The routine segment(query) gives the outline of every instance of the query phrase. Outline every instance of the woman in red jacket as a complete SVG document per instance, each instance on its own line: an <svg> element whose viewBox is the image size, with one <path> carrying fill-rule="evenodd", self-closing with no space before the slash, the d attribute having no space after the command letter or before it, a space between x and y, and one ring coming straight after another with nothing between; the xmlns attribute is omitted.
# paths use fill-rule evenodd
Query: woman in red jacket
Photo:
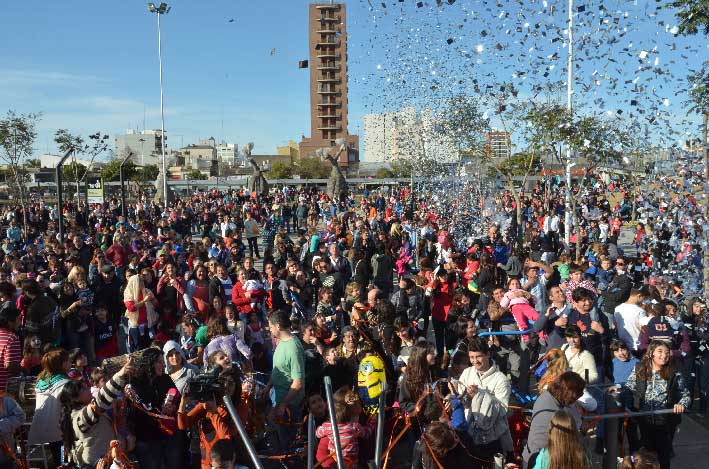
<svg viewBox="0 0 709 469"><path fill-rule="evenodd" d="M250 307L251 299L249 293L244 290L243 285L246 280L246 273L243 269L239 269L237 276L237 281L232 288L232 303L237 309L242 320L246 319L249 312L251 312L251 305Z"/></svg>
<svg viewBox="0 0 709 469"><path fill-rule="evenodd" d="M455 272L447 272L444 268L440 268L436 273L434 280L430 283L426 289L426 295L431 298L431 313L435 337L436 346L436 350L439 357L443 356L446 338L447 322L448 313L451 307L455 293L457 285L455 281Z"/></svg>

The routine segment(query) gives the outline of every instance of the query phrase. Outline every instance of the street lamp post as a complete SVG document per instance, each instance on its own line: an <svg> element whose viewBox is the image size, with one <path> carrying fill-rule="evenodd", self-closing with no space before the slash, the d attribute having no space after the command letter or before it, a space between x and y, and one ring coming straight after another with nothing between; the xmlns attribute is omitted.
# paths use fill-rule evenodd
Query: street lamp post
<svg viewBox="0 0 709 469"><path fill-rule="evenodd" d="M571 158L571 147L567 142L566 155L566 186L565 209L565 226L564 239L566 253L570 252L572 210L571 191L571 170L573 165ZM573 0L569 0L568 4L568 38L569 42L568 47L567 84L567 107L570 118L572 111L573 77Z"/></svg>
<svg viewBox="0 0 709 469"><path fill-rule="evenodd" d="M146 3L148 10L152 13L156 13L157 17L158 41L159 65L160 93L161 132L160 139L162 159L163 187L163 195L165 206L166 208L168 205L168 194L167 171L166 165L165 142L164 108L163 101L163 71L161 45L161 36L160 19L163 14L167 14L171 8L166 3L162 2L157 8L154 3Z"/></svg>

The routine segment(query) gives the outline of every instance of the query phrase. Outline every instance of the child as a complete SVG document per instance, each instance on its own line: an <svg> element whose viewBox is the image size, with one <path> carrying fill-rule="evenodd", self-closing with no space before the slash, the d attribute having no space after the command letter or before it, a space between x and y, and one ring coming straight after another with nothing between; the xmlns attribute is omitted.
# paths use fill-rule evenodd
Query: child
<svg viewBox="0 0 709 469"><path fill-rule="evenodd" d="M212 298L211 304L212 310L212 315L224 315L224 301L222 297L218 295L217 295Z"/></svg>
<svg viewBox="0 0 709 469"><path fill-rule="evenodd" d="M108 319L108 311L106 306L102 304L97 307L95 312L94 331L94 349L97 363L104 359L118 355L118 351L117 336L115 326Z"/></svg>
<svg viewBox="0 0 709 469"><path fill-rule="evenodd" d="M107 377L103 369L97 366L91 373L90 380L91 378L91 394L95 399L98 394L98 391L104 386L107 381Z"/></svg>
<svg viewBox="0 0 709 469"><path fill-rule="evenodd" d="M514 318L520 331L529 330L529 325L528 321L536 321L539 315L532 305L533 299L532 295L528 292L522 289L520 281L515 278L508 280L508 290L499 304L504 308L510 308L511 313ZM529 335L523 335L521 339L525 342L529 342Z"/></svg>
<svg viewBox="0 0 709 469"><path fill-rule="evenodd" d="M319 301L316 307L316 316L320 315L324 318L327 329L333 329L337 322L337 312L331 303L332 301L332 289L323 286L319 291L318 297Z"/></svg>
<svg viewBox="0 0 709 469"><path fill-rule="evenodd" d="M644 449L640 449L639 451L635 452L632 455L624 457L619 466L620 469L660 469L660 464L656 454L654 452Z"/></svg>
<svg viewBox="0 0 709 469"><path fill-rule="evenodd" d="M265 295L265 289L263 285L260 281L258 272L254 271L249 273L247 279L244 283L243 288L249 296L251 301L250 304L252 311L262 312L262 308L261 306Z"/></svg>
<svg viewBox="0 0 709 469"><path fill-rule="evenodd" d="M90 376L87 369L88 361L86 355L79 349L75 349L70 352L69 357L71 363L71 367L67 375L72 379L83 382L88 386L90 382Z"/></svg>
<svg viewBox="0 0 709 469"><path fill-rule="evenodd" d="M315 315L314 319L315 329L315 334L316 338L325 344L325 345L329 345L336 341L337 337L337 333L331 330L328 324L328 319L334 316L325 316L319 307L319 311Z"/></svg>
<svg viewBox="0 0 709 469"><path fill-rule="evenodd" d="M370 420L366 427L359 424L359 417L362 411L362 404L356 392L352 391L346 387L342 387L334 394L335 408L338 424L338 429L344 462L344 468L349 469L355 469L358 465L359 447L358 438L369 438L373 433L375 420ZM320 439L327 438L327 454L323 455L319 448L317 461L324 467L336 467L336 461L328 455L335 451L334 438L331 424L328 420L316 429L316 437Z"/></svg>
<svg viewBox="0 0 709 469"><path fill-rule="evenodd" d="M76 291L76 295L80 302L83 307L92 308L94 303L94 293L89 287L86 279L82 277L77 280L76 283L77 287Z"/></svg>
<svg viewBox="0 0 709 469"><path fill-rule="evenodd" d="M41 359L43 355L41 338L35 335L31 335L25 338L23 346L23 358L21 362L21 367L28 375L35 376L41 371Z"/></svg>
<svg viewBox="0 0 709 469"><path fill-rule="evenodd" d="M640 362L638 359L632 356L624 341L615 338L611 343L609 348L612 352L614 357L612 361L613 371L613 377L615 386L620 392L617 399L624 408L632 410L634 406L634 397L632 391L621 386L626 383L631 374L635 372L636 365ZM627 435L630 452L637 450L640 446L637 430L637 425L633 419L628 419L628 424L625 430Z"/></svg>
<svg viewBox="0 0 709 469"><path fill-rule="evenodd" d="M227 320L227 326L229 331L236 336L239 340L245 341L246 329L244 322L238 318L235 306L231 304L227 304L224 308L224 314Z"/></svg>
<svg viewBox="0 0 709 469"><path fill-rule="evenodd" d="M249 345L251 346L256 343L266 344L263 333L263 324L259 318L258 313L254 312L249 313L249 317L248 332L251 339Z"/></svg>

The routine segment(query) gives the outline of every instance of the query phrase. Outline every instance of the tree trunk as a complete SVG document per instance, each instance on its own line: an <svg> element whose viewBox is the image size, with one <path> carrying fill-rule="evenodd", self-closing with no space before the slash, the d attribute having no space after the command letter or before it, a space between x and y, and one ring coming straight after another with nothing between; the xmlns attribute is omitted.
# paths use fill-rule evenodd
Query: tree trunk
<svg viewBox="0 0 709 469"><path fill-rule="evenodd" d="M704 181L709 180L709 151L707 139L707 133L709 121L709 112L704 112L703 117L702 133L703 139L703 150L704 172ZM707 243L709 240L709 229L703 229L703 234L705 242L703 249L703 269L704 291L705 298L709 291L709 246ZM700 197L697 199L704 204L703 209L704 227L709 226L709 199ZM704 195L704 188L702 187L700 191Z"/></svg>
<svg viewBox="0 0 709 469"><path fill-rule="evenodd" d="M703 115L702 133L703 139L703 152L704 170L704 174L705 180L709 178L709 151L707 139L707 134L709 122L709 112L705 112Z"/></svg>

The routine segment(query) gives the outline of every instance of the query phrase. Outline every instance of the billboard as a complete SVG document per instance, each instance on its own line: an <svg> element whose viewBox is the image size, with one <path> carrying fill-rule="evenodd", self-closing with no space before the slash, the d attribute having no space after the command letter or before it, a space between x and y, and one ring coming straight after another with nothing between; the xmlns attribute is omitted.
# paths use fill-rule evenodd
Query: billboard
<svg viewBox="0 0 709 469"><path fill-rule="evenodd" d="M104 186L102 178L99 176L87 176L88 195L88 204L104 204Z"/></svg>

